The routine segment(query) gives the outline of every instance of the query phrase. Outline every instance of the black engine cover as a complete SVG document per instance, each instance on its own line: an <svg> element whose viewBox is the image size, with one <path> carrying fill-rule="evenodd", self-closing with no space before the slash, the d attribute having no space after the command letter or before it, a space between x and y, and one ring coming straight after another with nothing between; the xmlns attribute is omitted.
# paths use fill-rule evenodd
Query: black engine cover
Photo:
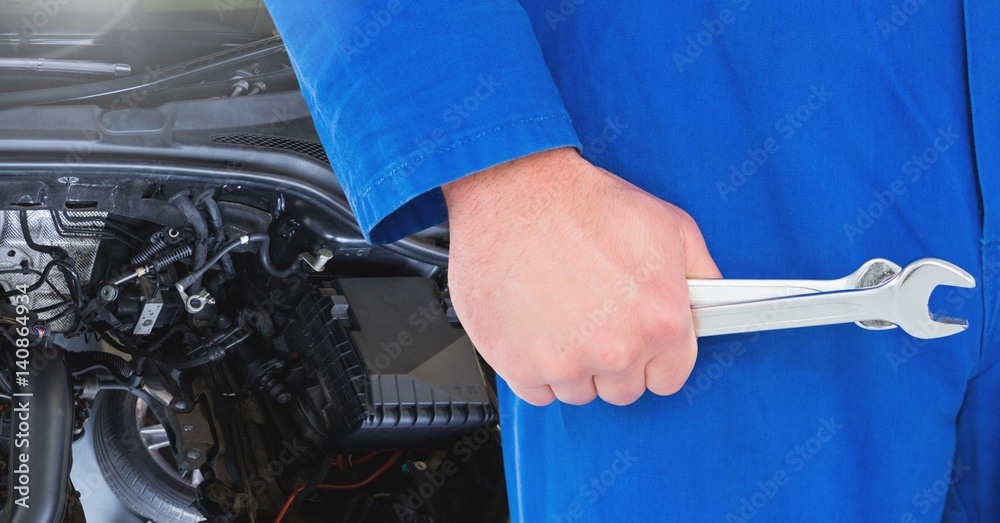
<svg viewBox="0 0 1000 523"><path fill-rule="evenodd" d="M494 395L484 376L472 344L463 330L448 321L435 282L419 277L353 278L331 280L329 287L316 289L303 299L283 337L288 350L298 353L310 374L309 399L318 413L326 441L321 443L327 451L362 448L396 448L419 447L459 436L480 426L496 422Z"/></svg>

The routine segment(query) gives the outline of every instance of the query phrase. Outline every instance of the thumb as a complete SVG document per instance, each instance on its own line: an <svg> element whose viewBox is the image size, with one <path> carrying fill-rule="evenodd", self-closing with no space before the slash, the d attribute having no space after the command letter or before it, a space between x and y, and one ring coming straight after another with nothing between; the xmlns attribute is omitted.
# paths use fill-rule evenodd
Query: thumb
<svg viewBox="0 0 1000 523"><path fill-rule="evenodd" d="M687 278L722 278L722 275L711 256L699 228L693 218L681 210L680 232L685 258L685 273Z"/></svg>

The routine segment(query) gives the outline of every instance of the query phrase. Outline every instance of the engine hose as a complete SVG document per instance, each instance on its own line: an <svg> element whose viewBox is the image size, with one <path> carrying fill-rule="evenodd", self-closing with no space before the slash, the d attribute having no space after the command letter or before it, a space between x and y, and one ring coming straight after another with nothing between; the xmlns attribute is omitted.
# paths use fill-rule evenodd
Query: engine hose
<svg viewBox="0 0 1000 523"><path fill-rule="evenodd" d="M149 245L140 250L136 255L131 258L129 262L132 267L140 266L167 247L167 242L165 241L163 232L158 231L150 237Z"/></svg>
<svg viewBox="0 0 1000 523"><path fill-rule="evenodd" d="M222 343L226 339L240 331L243 327L237 327L228 332L221 333L215 336L208 345L201 348L207 352L193 359L184 359L168 361L159 361L165 366L180 370L192 368L221 360L226 354L228 350L249 338L252 333L248 331L234 341L224 345Z"/></svg>
<svg viewBox="0 0 1000 523"><path fill-rule="evenodd" d="M53 260L48 263L40 274L40 275L37 281L26 288L26 291L30 293L42 287L46 282L52 269L59 265ZM22 293L15 288L0 294L0 299L5 299Z"/></svg>
<svg viewBox="0 0 1000 523"><path fill-rule="evenodd" d="M153 262L153 266L156 271L160 271L176 262L186 259L192 256L193 248L189 245L185 245L166 252L156 258Z"/></svg>
<svg viewBox="0 0 1000 523"><path fill-rule="evenodd" d="M19 384L15 383L12 428L16 429L12 435L8 460L9 466L10 496L0 516L1 523L50 523L64 520L69 480L74 418L74 392L67 366L60 356L47 360L45 365L27 365L25 380Z"/></svg>
<svg viewBox="0 0 1000 523"><path fill-rule="evenodd" d="M239 314L239 322L244 325L248 325L255 329L264 339L271 339L275 336L273 322L270 316L259 310L255 309L243 309Z"/></svg>
<svg viewBox="0 0 1000 523"><path fill-rule="evenodd" d="M33 250L50 255L52 259L49 264L56 263L64 277L75 305L79 306L84 300L80 277L74 269L75 261L62 246L42 245L33 241L28 222L27 211L23 210L19 214L21 231L27 246ZM42 281L40 279L39 288Z"/></svg>
<svg viewBox="0 0 1000 523"><path fill-rule="evenodd" d="M42 245L35 242L31 236L30 229L28 224L27 211L21 210L19 213L20 223L22 234L28 247L37 252L48 254L54 258L71 259L67 251L61 247L49 245Z"/></svg>
<svg viewBox="0 0 1000 523"><path fill-rule="evenodd" d="M72 374L77 375L96 370L104 370L120 383L128 384L136 374L132 363L119 356L109 353L98 351L83 351L79 352L66 352L66 363L70 367Z"/></svg>
<svg viewBox="0 0 1000 523"><path fill-rule="evenodd" d="M291 276L298 270L300 259L298 259L285 269L277 269L270 258L269 249L270 237L263 233L254 233L231 241L226 244L210 259L206 263L192 271L186 276L177 282L176 286L181 290L185 290L191 287L195 281L199 281L203 274L214 265L225 255L239 246L255 242L260 243L259 250L259 259L266 272L277 278L283 278Z"/></svg>
<svg viewBox="0 0 1000 523"><path fill-rule="evenodd" d="M209 216L209 224L216 239L215 246L217 248L222 245L225 239L225 234L222 216L218 204L213 197L214 193L214 189L208 189L194 199L195 206L204 206ZM231 258L227 252L220 260L226 279L229 280L234 278L236 274Z"/></svg>
<svg viewBox="0 0 1000 523"><path fill-rule="evenodd" d="M262 244L259 247L259 259L264 269L272 276L278 278L286 278L294 274L298 269L301 259L297 258L290 266L282 270L275 267L270 257L269 249L270 245L270 237L265 234L258 234L256 235L250 235L252 241L258 241ZM256 240L252 237L258 236Z"/></svg>
<svg viewBox="0 0 1000 523"><path fill-rule="evenodd" d="M65 260L51 260L46 265L37 281L26 288L27 293L32 292L40 288L46 283L50 273L53 268L58 268L62 271L71 295L71 301L77 306L84 301L83 294L82 285L76 271L67 265ZM0 299L5 299L21 293L16 288L0 294Z"/></svg>
<svg viewBox="0 0 1000 523"><path fill-rule="evenodd" d="M207 248L206 241L208 237L208 227L202 215L197 209L189 197L191 191L181 191L168 199L186 218L193 228L195 233L196 241L194 252L194 266L198 267L202 265L207 257ZM199 275L192 283L189 287L195 292L200 291L201 275Z"/></svg>

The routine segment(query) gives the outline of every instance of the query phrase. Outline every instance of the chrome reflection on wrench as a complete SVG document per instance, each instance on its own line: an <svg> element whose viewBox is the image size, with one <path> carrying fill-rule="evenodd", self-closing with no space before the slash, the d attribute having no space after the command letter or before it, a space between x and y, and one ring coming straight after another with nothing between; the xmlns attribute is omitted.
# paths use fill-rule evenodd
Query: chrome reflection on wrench
<svg viewBox="0 0 1000 523"><path fill-rule="evenodd" d="M928 339L952 335L967 328L967 322L963 319L932 315L926 306L933 290L940 285L975 288L975 279L962 269L944 260L924 259L912 263L884 282L873 287L849 290L811 292L744 302L692 307L697 336L705 336L876 320L893 323L915 337ZM793 289L811 288L800 281L791 281ZM768 288L780 288L779 280L770 280ZM718 280L719 287L727 280Z"/></svg>

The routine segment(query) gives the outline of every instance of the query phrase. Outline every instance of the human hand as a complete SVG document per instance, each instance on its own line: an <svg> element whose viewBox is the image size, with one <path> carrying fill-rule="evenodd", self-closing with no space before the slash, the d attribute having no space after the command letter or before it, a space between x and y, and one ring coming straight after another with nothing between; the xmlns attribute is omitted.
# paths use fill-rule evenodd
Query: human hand
<svg viewBox="0 0 1000 523"><path fill-rule="evenodd" d="M646 389L662 396L678 392L692 371L697 352L686 279L721 277L692 218L683 211L590 164L571 149L555 149L508 162L464 178L443 187L450 215L451 245L449 284L452 299L463 325L477 349L519 397L535 405L545 405L556 399L572 404L585 404L599 396L611 404L624 405L636 401Z"/></svg>

